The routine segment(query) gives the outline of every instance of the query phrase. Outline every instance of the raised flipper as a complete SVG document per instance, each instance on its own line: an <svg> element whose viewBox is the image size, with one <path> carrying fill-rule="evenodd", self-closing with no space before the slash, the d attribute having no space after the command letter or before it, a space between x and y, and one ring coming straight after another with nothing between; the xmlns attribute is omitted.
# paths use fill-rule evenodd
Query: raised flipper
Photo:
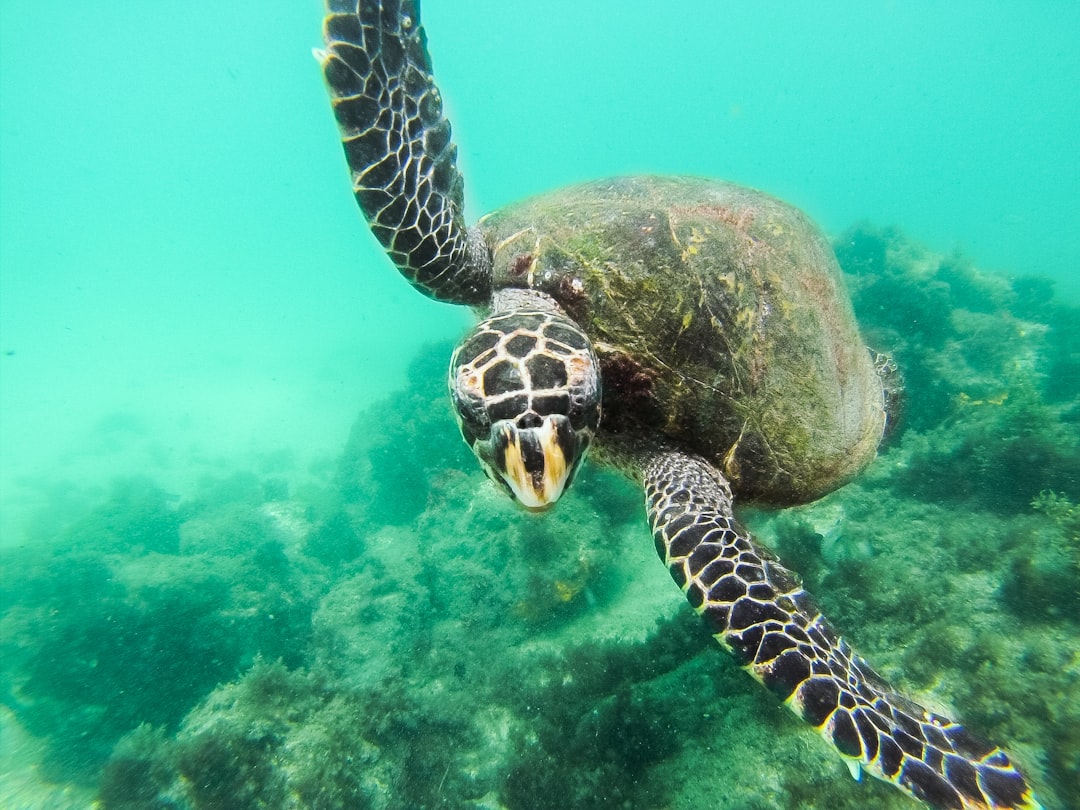
<svg viewBox="0 0 1080 810"><path fill-rule="evenodd" d="M431 297L452 303L487 304L491 291L490 257L484 242L465 228L463 211L463 181L456 167L456 149L451 140L451 126L443 114L441 97L433 79L425 34L419 20L419 3L406 0L329 0L324 25L325 51L315 51L323 69L352 177L355 196L372 230L398 268L414 286Z"/></svg>
<svg viewBox="0 0 1080 810"><path fill-rule="evenodd" d="M795 576L733 519L731 491L722 475L702 459L679 453L662 453L645 465L644 476L648 517L659 554L697 612L702 615L721 644L735 655L740 664L834 745L857 778L863 769L937 808L971 810L993 808L1040 808L1025 780L1002 750L977 739L961 726L898 695L833 629Z"/></svg>

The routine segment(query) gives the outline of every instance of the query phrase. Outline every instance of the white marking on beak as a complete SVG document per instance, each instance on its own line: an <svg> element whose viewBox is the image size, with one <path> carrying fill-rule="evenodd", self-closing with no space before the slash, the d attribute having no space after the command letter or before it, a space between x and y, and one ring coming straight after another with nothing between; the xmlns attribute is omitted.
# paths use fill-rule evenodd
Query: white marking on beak
<svg viewBox="0 0 1080 810"><path fill-rule="evenodd" d="M544 460L543 473L538 481L526 470L518 432L508 426L504 428L506 439L505 466L499 473L521 504L530 509L543 509L555 503L563 494L570 471L570 466L557 440L556 429L551 419L545 419L541 427L532 429L538 437Z"/></svg>

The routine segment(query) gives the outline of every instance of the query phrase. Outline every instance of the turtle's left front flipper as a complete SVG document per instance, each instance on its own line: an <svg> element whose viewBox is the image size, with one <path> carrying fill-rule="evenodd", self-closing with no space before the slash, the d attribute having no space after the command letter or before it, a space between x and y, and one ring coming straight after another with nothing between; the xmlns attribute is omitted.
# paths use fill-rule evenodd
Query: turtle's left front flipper
<svg viewBox="0 0 1080 810"><path fill-rule="evenodd" d="M474 305L487 303L491 294L490 256L481 238L470 233L464 222L462 178L456 167L456 150L433 76L417 0L328 0L324 29L325 50L315 51L324 73L352 177L355 196L373 232L401 272L417 289L438 300Z"/></svg>
<svg viewBox="0 0 1080 810"><path fill-rule="evenodd" d="M839 637L796 578L733 519L731 490L721 474L702 459L679 453L661 453L644 466L646 505L658 552L696 611L706 620L719 642L735 655L741 665L838 749L857 778L862 768L937 808L968 810L995 808L1039 808L1030 788L1002 750L978 740L963 727L900 696Z"/></svg>

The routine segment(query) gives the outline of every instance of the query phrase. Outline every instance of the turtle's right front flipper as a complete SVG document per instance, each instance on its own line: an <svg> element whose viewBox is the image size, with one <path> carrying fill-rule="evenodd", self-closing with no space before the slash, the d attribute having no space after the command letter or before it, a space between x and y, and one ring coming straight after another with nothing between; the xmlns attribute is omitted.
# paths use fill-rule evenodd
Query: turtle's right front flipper
<svg viewBox="0 0 1080 810"><path fill-rule="evenodd" d="M1024 779L1001 749L981 741L961 726L900 696L840 638L796 578L734 520L730 489L720 473L702 459L680 453L660 453L644 466L646 506L658 553L696 611L704 617L719 642L734 654L739 663L836 747L857 777L863 769L939 809L978 810L1040 807Z"/></svg>
<svg viewBox="0 0 1080 810"><path fill-rule="evenodd" d="M417 0L328 0L324 29L325 51L316 51L326 79L352 177L355 196L373 232L399 269L417 289L436 299L455 303L484 304L491 294L490 260L486 246L464 227L462 179L456 168L456 151L433 77Z"/></svg>

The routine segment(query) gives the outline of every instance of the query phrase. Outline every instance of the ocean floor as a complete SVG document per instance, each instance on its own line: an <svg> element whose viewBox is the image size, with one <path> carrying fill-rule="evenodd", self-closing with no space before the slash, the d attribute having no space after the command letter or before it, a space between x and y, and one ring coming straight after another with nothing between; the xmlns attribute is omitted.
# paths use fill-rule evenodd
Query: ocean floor
<svg viewBox="0 0 1080 810"><path fill-rule="evenodd" d="M872 778L856 784L831 748L737 667L709 637L654 554L638 490L614 474L589 466L557 509L541 518L523 513L488 483L458 435L444 391L450 345L433 345L413 360L406 387L360 414L336 464L304 484L230 468L177 497L138 475L113 482L110 494L78 519L29 546L3 550L0 596L0 661L4 706L0 719L0 805L10 808L210 809L215 808L713 808L719 810L913 808L917 803ZM797 572L850 642L899 688L1005 747L1026 770L1046 808L1077 807L1080 767L1080 309L1060 302L1046 280L984 274L959 255L934 255L893 230L859 226L835 243L869 344L892 353L906 378L906 414L871 468L854 483L810 506L776 512L745 508L741 519Z"/></svg>

